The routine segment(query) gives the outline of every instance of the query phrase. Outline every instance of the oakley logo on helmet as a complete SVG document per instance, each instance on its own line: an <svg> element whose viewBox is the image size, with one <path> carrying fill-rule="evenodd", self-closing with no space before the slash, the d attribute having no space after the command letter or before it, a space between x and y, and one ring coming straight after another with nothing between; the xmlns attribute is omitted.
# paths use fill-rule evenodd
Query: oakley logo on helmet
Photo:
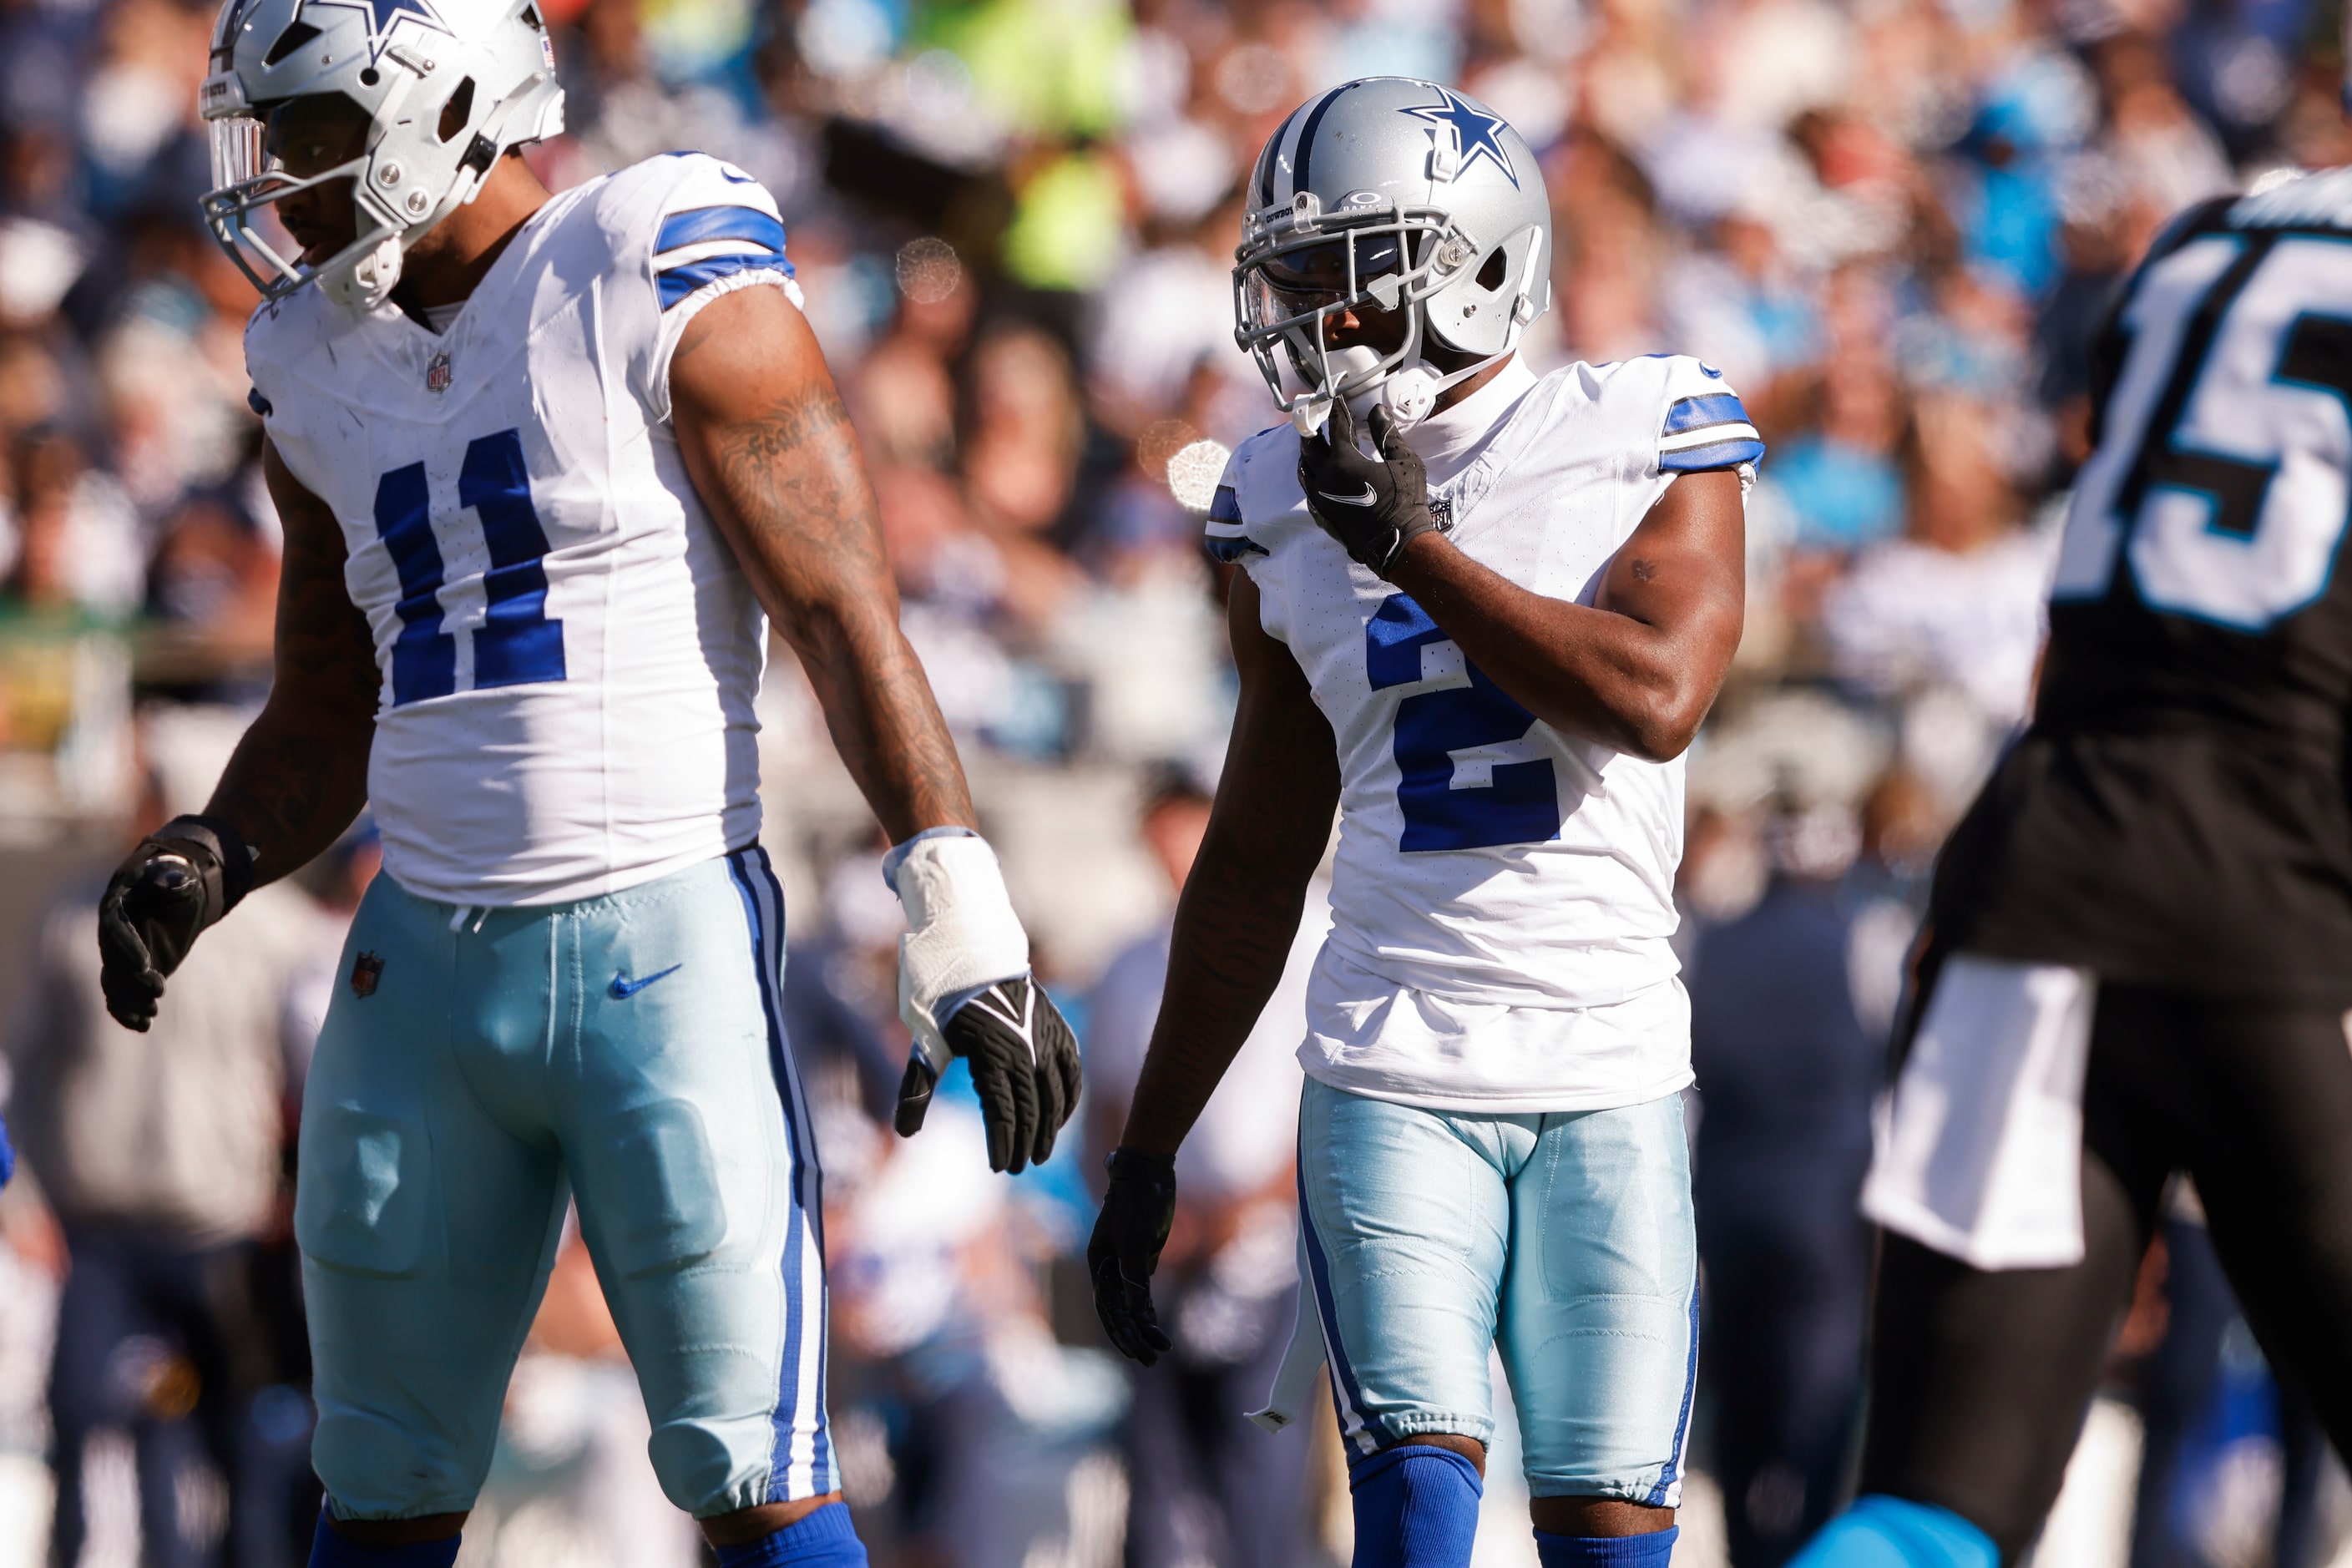
<svg viewBox="0 0 2352 1568"><path fill-rule="evenodd" d="M1437 103L1402 109L1403 113L1452 129L1464 171L1482 157L1490 160L1517 187L1519 182L1508 150L1498 138L1498 132L1507 129L1507 122L1443 87L1430 84L1441 100Z"/></svg>

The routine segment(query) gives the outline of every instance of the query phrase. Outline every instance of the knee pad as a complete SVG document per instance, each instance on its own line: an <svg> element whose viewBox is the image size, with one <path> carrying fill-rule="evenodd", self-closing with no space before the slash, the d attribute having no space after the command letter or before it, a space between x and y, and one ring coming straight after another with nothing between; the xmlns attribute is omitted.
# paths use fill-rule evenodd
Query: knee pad
<svg viewBox="0 0 2352 1568"><path fill-rule="evenodd" d="M321 1508L309 1560L309 1568L453 1568L459 1550L460 1537L454 1534L445 1540L391 1546L363 1544L346 1538L332 1528L328 1509Z"/></svg>
<svg viewBox="0 0 2352 1568"><path fill-rule="evenodd" d="M1468 1568L1484 1488L1476 1466L1462 1454L1432 1445L1407 1443L1367 1458L1351 1467L1349 1480L1357 1531L1351 1568Z"/></svg>
<svg viewBox="0 0 2352 1568"><path fill-rule="evenodd" d="M1668 1568L1679 1530L1671 1526L1661 1531L1624 1537L1573 1537L1536 1531L1535 1537L1541 1568Z"/></svg>
<svg viewBox="0 0 2352 1568"><path fill-rule="evenodd" d="M835 1501L818 1508L801 1520L756 1541L713 1549L721 1568L866 1568L868 1558L853 1528L850 1511L845 1503Z"/></svg>
<svg viewBox="0 0 2352 1568"><path fill-rule="evenodd" d="M1830 1523L1788 1564L1788 1568L1999 1568L2000 1552L1988 1533L1950 1510L1882 1494L1870 1494L1858 1499L1846 1512Z"/></svg>

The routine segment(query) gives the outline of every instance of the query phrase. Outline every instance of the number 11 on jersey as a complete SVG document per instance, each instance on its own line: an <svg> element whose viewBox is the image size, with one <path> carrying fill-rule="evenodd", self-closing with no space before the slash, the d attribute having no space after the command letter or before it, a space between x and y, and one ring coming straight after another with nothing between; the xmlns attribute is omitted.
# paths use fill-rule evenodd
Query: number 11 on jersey
<svg viewBox="0 0 2352 1568"><path fill-rule="evenodd" d="M459 473L457 504L478 514L490 563L482 575L486 604L483 623L473 634L474 689L566 679L562 622L546 616L548 539L531 500L519 429L510 428L475 439L467 445ZM393 646L393 706L454 694L457 689L455 637L446 630L440 596L446 577L443 556L431 525L431 501L425 463L417 461L381 476L374 501L375 524L398 576L402 593L395 607L403 624Z"/></svg>

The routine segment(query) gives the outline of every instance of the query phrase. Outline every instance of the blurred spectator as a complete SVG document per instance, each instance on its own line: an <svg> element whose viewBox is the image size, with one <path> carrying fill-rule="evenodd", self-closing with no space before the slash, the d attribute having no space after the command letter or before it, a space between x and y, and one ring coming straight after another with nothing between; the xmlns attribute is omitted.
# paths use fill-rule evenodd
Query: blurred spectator
<svg viewBox="0 0 2352 1568"><path fill-rule="evenodd" d="M2280 1390L2263 1363L2214 1247L2194 1185L2184 1177L2175 1184L2143 1268L2137 1298L2118 1347L2146 1431L2132 1525L2129 1568L2209 1568L2249 1555L2247 1536L2268 1536L2266 1560L2275 1568L2322 1568L2335 1558L2327 1492L2338 1465L2309 1405ZM2276 1460L2280 1492L2274 1522L2250 1520L2227 1484L2231 1467L2250 1447Z"/></svg>
<svg viewBox="0 0 2352 1568"><path fill-rule="evenodd" d="M110 1428L129 1432L136 1447L144 1562L168 1568L206 1560L201 1510L182 1506L207 1464L226 1489L223 1537L230 1561L263 1568L300 1560L304 1547L295 1501L307 1479L308 1401L291 1391L254 1315L256 1244L278 1208L284 1131L282 1018L289 986L312 949L313 915L306 895L288 886L260 889L238 907L228 941L210 944L173 976L171 1005L146 1034L125 1030L104 1013L98 983L95 885L69 892L39 927L31 994L13 1030L11 1106L27 1164L61 1227L69 1263L49 1384L57 1503L50 1560L63 1568L78 1563L86 1533L84 1463L93 1434ZM166 817L159 791L151 791L132 837Z"/></svg>
<svg viewBox="0 0 2352 1568"><path fill-rule="evenodd" d="M2024 718L2041 640L2052 542L2019 526L2017 497L2005 477L1995 442L1995 411L1983 404L1949 394L1922 399L1906 443L1906 536L1863 552L1850 576L1829 591L1822 617L1839 671L1867 694L1887 696L1937 685L1958 689L1990 721L2006 727Z"/></svg>
<svg viewBox="0 0 2352 1568"><path fill-rule="evenodd" d="M1281 1568L1307 1558L1308 1431L1297 1428L1268 1436L1241 1417L1263 1403L1289 1341L1297 1309L1294 1157L1306 973L1329 924L1321 888L1313 891L1282 983L1178 1153L1178 1213L1153 1289L1175 1347L1155 1369L1126 1365L1135 1395L1124 1435L1132 1490L1128 1562L1140 1568L1208 1563L1235 1568ZM1113 958L1094 993L1087 1120L1095 1162L1117 1145L1159 1008L1169 962L1172 914ZM1178 770L1165 771L1142 804L1140 833L1172 892L1180 894L1207 826L1210 798Z"/></svg>
<svg viewBox="0 0 2352 1568"><path fill-rule="evenodd" d="M1825 805L1775 814L1764 833L1770 880L1748 911L1698 933L1688 973L1700 1109L1694 1150L1694 1191L1706 1290L1702 1366L1716 1400L1715 1450L1732 1568L1775 1568L1835 1511L1859 1407L1871 1242L1855 1205L1870 1158L1870 1106L1884 1079L1885 1039L1864 1030L1854 1010L1853 923L1838 885L1860 848L1860 829L1850 808Z"/></svg>
<svg viewBox="0 0 2352 1568"><path fill-rule="evenodd" d="M142 596L142 531L127 497L106 471L93 467L81 442L60 428L37 427L18 438L10 460L15 480L10 535L0 546L7 565L0 581L0 607L12 605L35 613L75 612L100 618L121 617L136 608Z"/></svg>
<svg viewBox="0 0 2352 1568"><path fill-rule="evenodd" d="M1864 362L1824 378L1821 387L1821 418L1815 432L1799 438L1774 455L1772 482L1789 500L1797 521L1796 544L1802 549L1848 555L1884 542L1900 529L1905 510L1905 482L1896 463L1896 447L1903 433L1904 413L1899 390L1885 367Z"/></svg>

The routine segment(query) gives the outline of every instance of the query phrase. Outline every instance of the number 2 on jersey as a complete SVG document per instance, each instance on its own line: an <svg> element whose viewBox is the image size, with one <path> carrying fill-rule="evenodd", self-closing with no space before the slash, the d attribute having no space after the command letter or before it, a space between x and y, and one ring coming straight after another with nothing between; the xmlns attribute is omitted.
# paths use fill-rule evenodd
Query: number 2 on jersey
<svg viewBox="0 0 2352 1568"><path fill-rule="evenodd" d="M472 635L475 689L567 679L561 621L546 617L547 579L543 561L550 546L530 498L519 429L511 428L468 443L458 477L458 505L478 514L490 563L482 578L486 601L483 623ZM394 707L456 692L456 641L445 628L440 596L446 566L431 525L431 504L425 465L418 461L381 476L374 501L375 525L396 571L402 593L395 609L403 624L393 646Z"/></svg>
<svg viewBox="0 0 2352 1568"><path fill-rule="evenodd" d="M2258 634L2326 592L2347 521L2347 462L2352 458L2352 244L2341 239L2260 234L2199 237L2155 262L2143 273L2123 318L2133 342L2105 411L2110 437L2083 469L2052 591L2053 602L2099 598L2107 592L2120 552L2148 607Z"/></svg>
<svg viewBox="0 0 2352 1568"><path fill-rule="evenodd" d="M1459 849L1541 842L1556 837L1562 823L1554 763L1546 756L1512 759L1508 755L1534 727L1535 717L1465 658L1470 684L1405 695L1398 701L1392 752L1401 773L1397 800L1405 824L1400 847L1406 852ZM1367 674L1375 691L1423 681L1422 649L1451 639L1409 595L1397 593L1382 602L1366 626ZM1474 774L1483 767L1491 783L1456 786L1457 767Z"/></svg>

